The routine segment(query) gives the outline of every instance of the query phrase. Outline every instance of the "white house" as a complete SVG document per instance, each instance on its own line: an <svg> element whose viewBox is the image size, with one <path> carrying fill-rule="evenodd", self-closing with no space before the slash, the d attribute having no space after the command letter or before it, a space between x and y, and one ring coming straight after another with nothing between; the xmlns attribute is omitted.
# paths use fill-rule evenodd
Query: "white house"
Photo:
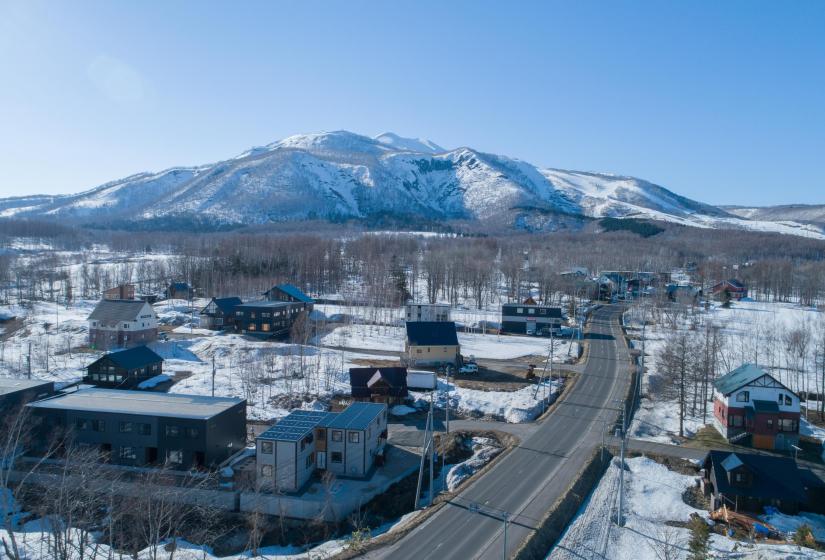
<svg viewBox="0 0 825 560"><path fill-rule="evenodd" d="M152 306L143 300L112 300L104 299L99 302L88 318L89 326L89 344L92 348L106 350L117 347L128 348L145 344L157 339L158 327L158 319Z"/></svg>
<svg viewBox="0 0 825 560"><path fill-rule="evenodd" d="M256 438L257 474L259 489L283 492L298 492L309 480L316 470L328 471L340 477L363 478L368 476L377 458L382 455L387 436L387 408L385 404L365 402L354 402L341 413L295 410Z"/></svg>
<svg viewBox="0 0 825 560"><path fill-rule="evenodd" d="M796 394L762 369L752 364L746 364L717 379L714 383L714 426L728 441L746 443L749 437L753 447L767 449L789 449L791 445L796 445L799 439L800 399Z"/></svg>
<svg viewBox="0 0 825 560"><path fill-rule="evenodd" d="M405 320L408 322L443 322L450 321L450 306L447 304L425 304L409 303L405 305Z"/></svg>

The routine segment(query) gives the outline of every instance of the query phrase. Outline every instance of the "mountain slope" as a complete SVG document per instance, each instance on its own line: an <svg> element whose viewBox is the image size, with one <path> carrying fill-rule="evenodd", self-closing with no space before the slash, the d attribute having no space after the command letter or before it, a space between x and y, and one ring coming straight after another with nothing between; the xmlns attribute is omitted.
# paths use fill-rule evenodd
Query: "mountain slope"
<svg viewBox="0 0 825 560"><path fill-rule="evenodd" d="M98 224L140 220L200 220L224 224L258 224L302 219L367 220L390 216L402 221L469 220L486 226L543 230L580 226L586 218L613 217L663 220L692 226L759 229L822 236L822 229L791 223L754 222L734 216L721 209L682 197L660 186L630 177L553 169L541 169L520 160L465 148L447 150L428 140L408 139L388 132L373 138L343 131L292 136L214 164L135 175L79 194L53 197L37 196L0 200L0 216L51 217Z"/></svg>
<svg viewBox="0 0 825 560"><path fill-rule="evenodd" d="M794 205L784 205L761 207L751 207L733 206L723 207L730 213L748 219L766 220L773 221L793 221L803 223L815 224L821 226L825 226L825 205L812 205L796 204Z"/></svg>

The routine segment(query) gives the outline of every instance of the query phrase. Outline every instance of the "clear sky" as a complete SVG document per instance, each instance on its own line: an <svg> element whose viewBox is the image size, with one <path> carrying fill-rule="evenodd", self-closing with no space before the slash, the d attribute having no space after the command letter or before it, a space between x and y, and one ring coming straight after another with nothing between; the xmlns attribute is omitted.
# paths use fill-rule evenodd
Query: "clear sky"
<svg viewBox="0 0 825 560"><path fill-rule="evenodd" d="M405 136L429 138L447 148L465 146L525 159L535 165L635 175L695 199L716 204L825 203L825 2L695 1L549 2L418 1L330 2L61 1L0 0L0 196L74 192L140 171L216 161L296 133L343 129L373 135L389 130Z"/></svg>

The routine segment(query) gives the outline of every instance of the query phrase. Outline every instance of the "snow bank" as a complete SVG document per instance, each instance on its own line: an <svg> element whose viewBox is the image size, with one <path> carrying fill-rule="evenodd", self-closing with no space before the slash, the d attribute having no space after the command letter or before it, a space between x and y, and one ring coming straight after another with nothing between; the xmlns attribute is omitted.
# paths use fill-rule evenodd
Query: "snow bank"
<svg viewBox="0 0 825 560"><path fill-rule="evenodd" d="M495 457L502 452L502 448L498 446L496 442L490 438L478 437L471 437L468 442L464 442L473 450L473 455L464 461L451 467L447 473L446 478L448 490L453 491L458 488L460 484L474 474Z"/></svg>

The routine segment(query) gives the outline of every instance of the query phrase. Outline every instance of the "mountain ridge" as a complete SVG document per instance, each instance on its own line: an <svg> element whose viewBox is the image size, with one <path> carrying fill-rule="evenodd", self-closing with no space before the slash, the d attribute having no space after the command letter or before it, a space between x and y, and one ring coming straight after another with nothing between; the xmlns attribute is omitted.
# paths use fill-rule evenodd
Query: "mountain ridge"
<svg viewBox="0 0 825 560"><path fill-rule="evenodd" d="M789 221L776 222L745 219L726 210L685 197L652 182L628 176L550 168L540 168L522 160L463 147L446 149L428 139L406 138L390 132L371 137L345 131L293 135L215 163L134 174L76 194L53 196L37 195L0 199L0 217L58 218L73 221L108 222L180 218L209 220L216 223L250 225L309 219L335 220L367 220L375 216L392 216L441 221L461 220L510 229L547 231L580 226L586 218L638 218L671 222L695 227L753 229L825 238L821 227Z"/></svg>

